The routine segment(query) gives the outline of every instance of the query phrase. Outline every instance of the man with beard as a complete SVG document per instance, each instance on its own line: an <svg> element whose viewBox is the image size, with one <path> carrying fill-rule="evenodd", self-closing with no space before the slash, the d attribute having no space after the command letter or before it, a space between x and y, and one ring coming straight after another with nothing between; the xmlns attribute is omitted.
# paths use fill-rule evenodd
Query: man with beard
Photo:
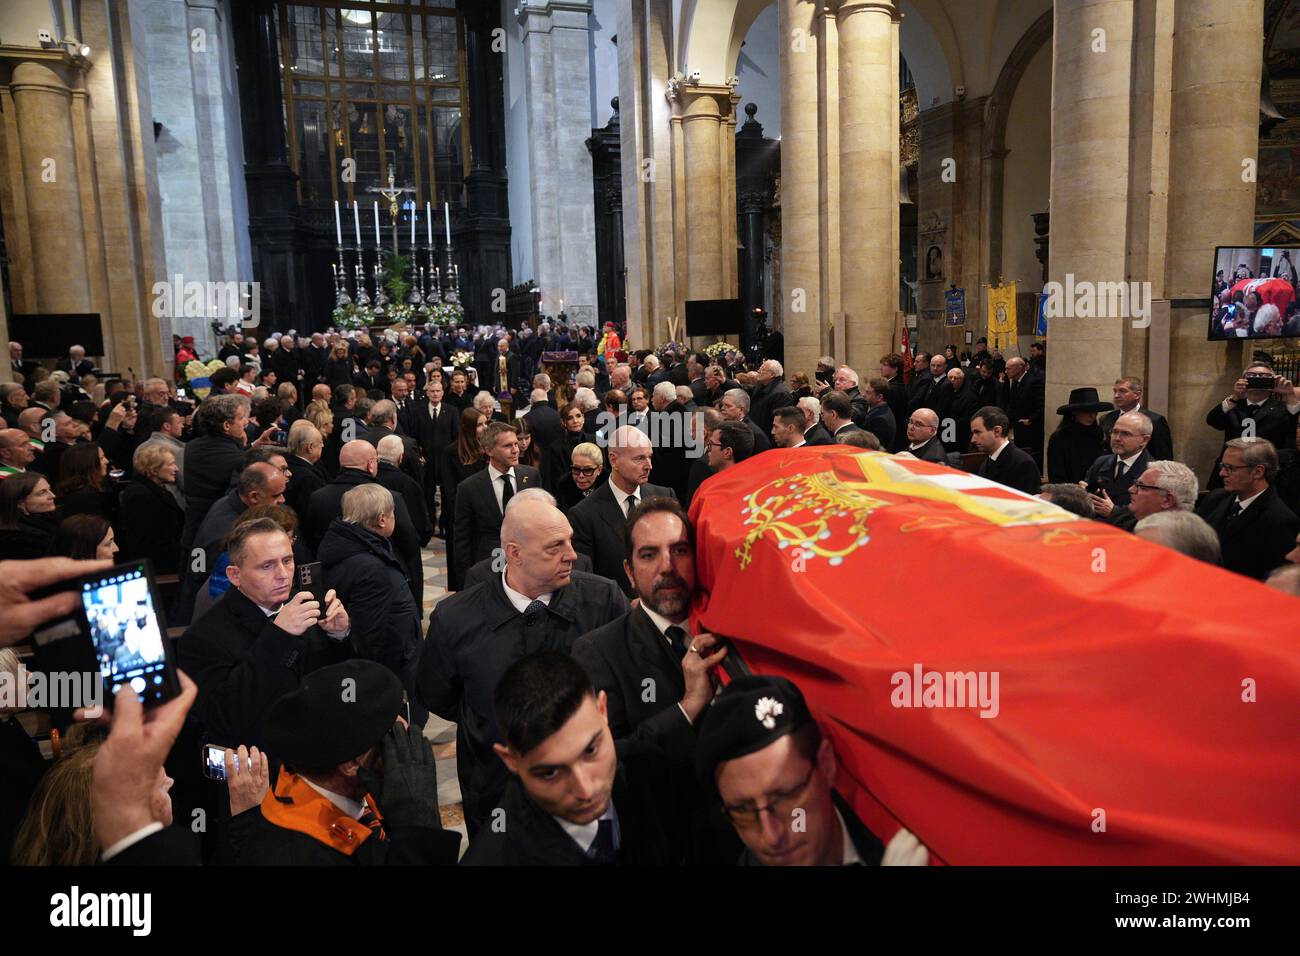
<svg viewBox="0 0 1300 956"><path fill-rule="evenodd" d="M589 674L596 689L606 694L608 722L616 740L626 737L658 738L666 748L675 742L688 752L693 746L693 728L714 694L707 670L727 655L710 634L692 635L689 611L696 587L694 532L684 511L674 498L649 497L631 513L624 525L624 571L640 604L630 612L579 638L570 652Z"/></svg>

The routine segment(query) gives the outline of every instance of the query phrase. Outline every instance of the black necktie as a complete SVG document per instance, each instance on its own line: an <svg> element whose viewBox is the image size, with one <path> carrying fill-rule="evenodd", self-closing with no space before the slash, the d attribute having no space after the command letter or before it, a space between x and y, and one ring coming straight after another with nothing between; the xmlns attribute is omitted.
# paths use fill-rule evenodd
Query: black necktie
<svg viewBox="0 0 1300 956"><path fill-rule="evenodd" d="M510 475L508 473L500 477L503 483L502 504L502 511L504 515L506 506L507 506L513 495L513 489Z"/></svg>
<svg viewBox="0 0 1300 956"><path fill-rule="evenodd" d="M1227 521L1231 522L1239 516L1242 512L1242 508L1239 500L1234 499L1227 515Z"/></svg>
<svg viewBox="0 0 1300 956"><path fill-rule="evenodd" d="M665 635L669 642L671 647L679 660L683 660L688 650L688 636L686 631L679 626L674 625L666 628Z"/></svg>
<svg viewBox="0 0 1300 956"><path fill-rule="evenodd" d="M637 507L639 503L637 495L629 495L625 502L627 515L630 515L633 509Z"/></svg>
<svg viewBox="0 0 1300 956"><path fill-rule="evenodd" d="M529 603L524 612L525 625L532 625L538 621L548 606L538 598Z"/></svg>
<svg viewBox="0 0 1300 956"><path fill-rule="evenodd" d="M1117 480L1123 477L1126 472L1127 468L1123 461L1117 461L1115 477Z"/></svg>
<svg viewBox="0 0 1300 956"><path fill-rule="evenodd" d="M614 841L614 822L609 819L601 819L598 823L598 829L596 838L588 851L588 857L597 865L614 865L618 859Z"/></svg>

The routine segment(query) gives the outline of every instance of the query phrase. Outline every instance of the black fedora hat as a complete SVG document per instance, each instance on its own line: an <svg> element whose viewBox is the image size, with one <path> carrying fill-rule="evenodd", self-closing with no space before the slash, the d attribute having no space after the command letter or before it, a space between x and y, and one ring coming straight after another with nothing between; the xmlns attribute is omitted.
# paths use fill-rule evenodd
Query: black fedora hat
<svg viewBox="0 0 1300 956"><path fill-rule="evenodd" d="M1090 412L1101 412L1113 410L1113 403L1100 401L1097 389L1090 387L1071 389L1068 403L1057 408L1057 414L1066 415L1077 411Z"/></svg>

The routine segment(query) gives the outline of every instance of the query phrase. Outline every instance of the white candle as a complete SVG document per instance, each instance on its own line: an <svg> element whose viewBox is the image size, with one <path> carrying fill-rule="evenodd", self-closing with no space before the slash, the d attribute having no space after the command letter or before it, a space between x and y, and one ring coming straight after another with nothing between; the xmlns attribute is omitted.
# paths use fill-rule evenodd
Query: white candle
<svg viewBox="0 0 1300 956"><path fill-rule="evenodd" d="M447 246L450 246L450 234L449 211L449 203L444 201L444 213L446 237Z"/></svg>
<svg viewBox="0 0 1300 956"><path fill-rule="evenodd" d="M337 266L335 263L331 263L332 273L337 280ZM337 202L336 204L336 212L337 210Z"/></svg>
<svg viewBox="0 0 1300 956"><path fill-rule="evenodd" d="M361 236L359 222L359 209L357 201L354 200L354 222L356 237L356 241L358 249L361 247Z"/></svg>
<svg viewBox="0 0 1300 956"><path fill-rule="evenodd" d="M380 232L378 206L377 201L375 201L373 205L374 211L374 221L376 242L377 248L380 244Z"/></svg>
<svg viewBox="0 0 1300 956"><path fill-rule="evenodd" d="M432 249L432 228L431 209L430 202L426 200L426 218L427 240L428 246Z"/></svg>
<svg viewBox="0 0 1300 956"><path fill-rule="evenodd" d="M411 205L411 240L412 250L414 253L415 245L415 237L416 221L418 214L417 208L413 202Z"/></svg>
<svg viewBox="0 0 1300 956"><path fill-rule="evenodd" d="M336 237L337 245L341 247L341 224L339 202L336 200L334 204L335 217L336 221Z"/></svg>

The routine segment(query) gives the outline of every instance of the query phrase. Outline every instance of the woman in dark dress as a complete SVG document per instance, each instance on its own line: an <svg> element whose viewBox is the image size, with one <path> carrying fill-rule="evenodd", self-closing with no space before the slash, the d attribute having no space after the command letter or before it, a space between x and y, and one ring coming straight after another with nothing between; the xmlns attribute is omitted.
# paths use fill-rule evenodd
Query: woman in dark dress
<svg viewBox="0 0 1300 956"><path fill-rule="evenodd" d="M101 448L96 444L84 443L72 447L63 456L60 463L60 478L55 489L63 518L78 514L90 514L100 516L111 522L116 518L116 504L115 495L108 478L108 461Z"/></svg>
<svg viewBox="0 0 1300 956"><path fill-rule="evenodd" d="M542 457L540 447L536 442L526 416L516 417L514 423L519 438L520 446L518 465L532 467L540 470Z"/></svg>
<svg viewBox="0 0 1300 956"><path fill-rule="evenodd" d="M180 542L184 524L184 511L172 491L176 481L177 467L173 453L163 445L143 445L136 451L133 461L134 478L122 491L119 507L119 543L123 559L150 559L157 574L172 574L178 571Z"/></svg>
<svg viewBox="0 0 1300 956"><path fill-rule="evenodd" d="M1062 419L1049 441L1047 451L1047 467L1049 483L1076 483L1083 480L1088 469L1096 459L1107 452L1103 430L1097 423L1097 415L1114 407L1111 403L1099 401L1095 387L1071 390L1069 403L1057 409Z"/></svg>
<svg viewBox="0 0 1300 956"><path fill-rule="evenodd" d="M571 508L583 500L601 484L604 461L604 457L599 445L588 442L577 445L572 451L570 471L564 475L560 481L555 495L559 509L567 515Z"/></svg>
<svg viewBox="0 0 1300 956"><path fill-rule="evenodd" d="M559 411L564 430L559 438L546 449L541 470L543 487L557 497L560 483L563 478L571 469L572 452L576 446L585 442L594 443L594 436L583 431L585 420L585 411L576 403L569 403Z"/></svg>
<svg viewBox="0 0 1300 956"><path fill-rule="evenodd" d="M97 515L79 514L63 519L54 537L51 547L51 555L71 558L77 560L114 560L119 552L112 526L102 517Z"/></svg>
<svg viewBox="0 0 1300 956"><path fill-rule="evenodd" d="M462 410L459 438L444 449L440 478L443 513L452 516L449 526L454 524L456 488L467 477L487 467L487 460L480 443L480 437L487 426L488 417L472 407ZM449 534L446 540L448 575L448 591L461 590L463 583L455 572L456 565L453 559L454 535Z"/></svg>
<svg viewBox="0 0 1300 956"><path fill-rule="evenodd" d="M334 347L326 364L326 381L332 389L338 385L351 385L355 374L355 364L351 356L346 342L340 341Z"/></svg>
<svg viewBox="0 0 1300 956"><path fill-rule="evenodd" d="M14 475L0 482L0 559L26 560L44 557L48 554L57 526L55 496L45 476L33 472Z"/></svg>

